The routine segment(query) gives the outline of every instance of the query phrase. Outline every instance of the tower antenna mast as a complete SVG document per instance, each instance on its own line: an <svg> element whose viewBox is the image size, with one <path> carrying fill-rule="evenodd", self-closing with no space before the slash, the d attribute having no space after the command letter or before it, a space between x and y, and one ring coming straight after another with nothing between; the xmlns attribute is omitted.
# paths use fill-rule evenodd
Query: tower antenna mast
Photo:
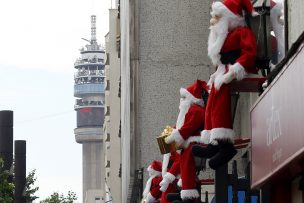
<svg viewBox="0 0 304 203"><path fill-rule="evenodd" d="M96 15L92 15L91 18L91 44L95 44L96 42Z"/></svg>

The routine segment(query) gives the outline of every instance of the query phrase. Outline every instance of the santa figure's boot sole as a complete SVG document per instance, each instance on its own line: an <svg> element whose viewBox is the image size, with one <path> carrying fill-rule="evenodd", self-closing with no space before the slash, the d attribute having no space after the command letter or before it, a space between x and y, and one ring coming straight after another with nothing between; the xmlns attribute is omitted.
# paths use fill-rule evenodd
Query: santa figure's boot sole
<svg viewBox="0 0 304 203"><path fill-rule="evenodd" d="M207 147L204 147L200 145L193 145L192 148L192 154L197 157L206 158L210 158L217 154L219 151L219 147L218 145L214 145L208 144Z"/></svg>
<svg viewBox="0 0 304 203"><path fill-rule="evenodd" d="M214 169L215 170L221 166L227 163L236 155L237 151L234 147L232 143L228 142L219 142L219 152L213 157L209 160L209 164L210 168Z"/></svg>

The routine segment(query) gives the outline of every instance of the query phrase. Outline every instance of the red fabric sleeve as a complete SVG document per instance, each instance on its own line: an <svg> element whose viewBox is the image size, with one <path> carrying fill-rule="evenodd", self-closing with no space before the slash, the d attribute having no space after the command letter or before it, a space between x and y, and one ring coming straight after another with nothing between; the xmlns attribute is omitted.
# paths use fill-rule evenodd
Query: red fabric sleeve
<svg viewBox="0 0 304 203"><path fill-rule="evenodd" d="M161 196L160 186L159 185L162 180L162 177L156 177L152 179L152 181L150 191L151 195L156 199L159 199Z"/></svg>
<svg viewBox="0 0 304 203"><path fill-rule="evenodd" d="M240 57L235 61L241 64L245 69L247 73L257 73L257 69L255 66L256 56L257 48L256 39L253 33L249 28L245 27L238 29L239 33L240 41L240 51L241 49Z"/></svg>
<svg viewBox="0 0 304 203"><path fill-rule="evenodd" d="M179 130L180 135L182 136L184 140L186 140L191 136L193 136L201 130L203 129L204 123L205 108L202 107L198 105L192 105L189 109L187 115L186 113L184 123L183 125Z"/></svg>
<svg viewBox="0 0 304 203"><path fill-rule="evenodd" d="M173 156L173 163L171 167L168 171L170 173L175 176L179 175L180 173L180 155L176 152L175 151L173 155L171 152L171 156Z"/></svg>

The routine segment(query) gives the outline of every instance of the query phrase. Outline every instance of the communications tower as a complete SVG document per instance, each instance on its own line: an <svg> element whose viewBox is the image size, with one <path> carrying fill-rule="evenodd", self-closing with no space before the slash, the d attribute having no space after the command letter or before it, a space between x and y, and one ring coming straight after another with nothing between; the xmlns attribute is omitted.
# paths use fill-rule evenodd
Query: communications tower
<svg viewBox="0 0 304 203"><path fill-rule="evenodd" d="M83 202L86 203L101 201L103 190L104 171L103 154L103 132L102 128L104 120L104 64L105 52L101 45L97 44L96 33L96 15L91 15L91 40L83 39L89 43L86 46L80 49L81 57L76 60L74 67L76 70L74 77L74 97L77 97L74 108L77 114L77 126L74 130L76 142L82 144L83 186Z"/></svg>

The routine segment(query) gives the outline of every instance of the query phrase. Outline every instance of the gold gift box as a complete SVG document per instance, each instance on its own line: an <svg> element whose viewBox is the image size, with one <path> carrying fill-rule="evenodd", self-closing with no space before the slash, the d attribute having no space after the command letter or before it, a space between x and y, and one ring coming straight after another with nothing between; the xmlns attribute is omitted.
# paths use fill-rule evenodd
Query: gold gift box
<svg viewBox="0 0 304 203"><path fill-rule="evenodd" d="M172 149L176 148L176 146L175 142L171 143L172 144L168 144L165 142L165 138L172 134L173 128L170 126L166 126L166 127L162 133L161 134L161 135L156 138L158 143L161 154L166 154L171 152L171 148Z"/></svg>

